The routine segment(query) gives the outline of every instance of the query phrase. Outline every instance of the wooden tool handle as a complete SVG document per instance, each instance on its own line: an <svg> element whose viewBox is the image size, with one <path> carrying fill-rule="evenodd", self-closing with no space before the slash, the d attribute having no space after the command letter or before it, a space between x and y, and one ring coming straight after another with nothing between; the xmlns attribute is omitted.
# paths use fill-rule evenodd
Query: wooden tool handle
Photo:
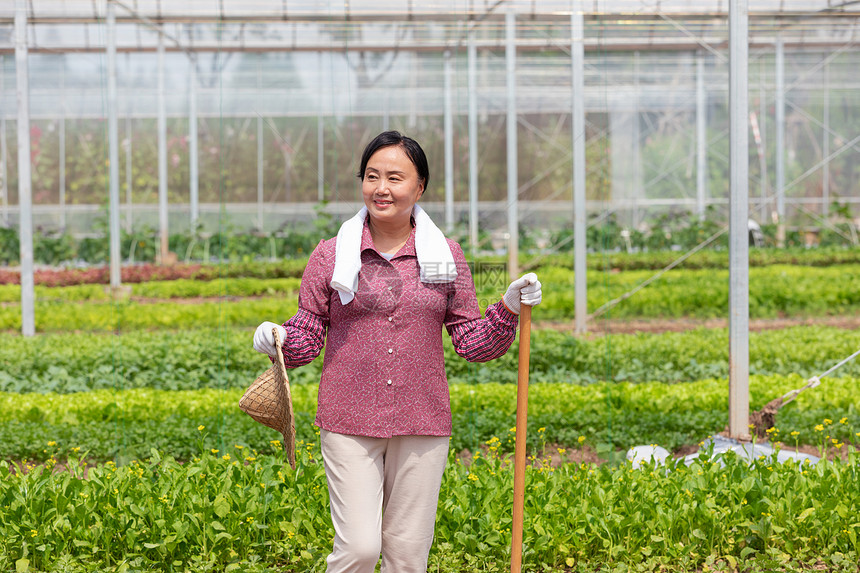
<svg viewBox="0 0 860 573"><path fill-rule="evenodd" d="M524 509L525 477L526 450L527 444L527 411L530 349L531 307L526 305L522 305L519 321L520 325L516 422L514 469L514 488L511 563L511 573L520 573L522 564L522 548Z"/></svg>

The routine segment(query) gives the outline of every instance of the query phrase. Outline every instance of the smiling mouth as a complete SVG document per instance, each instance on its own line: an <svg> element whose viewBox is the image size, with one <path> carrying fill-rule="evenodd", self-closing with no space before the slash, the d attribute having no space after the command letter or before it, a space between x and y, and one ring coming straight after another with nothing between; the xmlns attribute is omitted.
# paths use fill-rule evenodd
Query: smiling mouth
<svg viewBox="0 0 860 573"><path fill-rule="evenodd" d="M394 203L391 201L375 200L374 203L378 205L389 205Z"/></svg>

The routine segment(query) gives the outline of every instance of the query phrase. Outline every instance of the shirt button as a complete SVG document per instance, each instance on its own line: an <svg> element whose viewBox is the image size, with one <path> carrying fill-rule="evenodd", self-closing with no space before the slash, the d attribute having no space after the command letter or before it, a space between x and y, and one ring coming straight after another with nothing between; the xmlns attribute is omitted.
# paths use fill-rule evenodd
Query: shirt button
<svg viewBox="0 0 860 573"><path fill-rule="evenodd" d="M393 353L393 348L389 348L388 351L389 354Z"/></svg>
<svg viewBox="0 0 860 573"><path fill-rule="evenodd" d="M388 319L389 322L392 322L393 320L393 316L389 316Z"/></svg>
<svg viewBox="0 0 860 573"><path fill-rule="evenodd" d="M389 291L393 290L393 287L392 286L388 286L387 288Z"/></svg>
<svg viewBox="0 0 860 573"><path fill-rule="evenodd" d="M390 380L387 380L387 385L391 385L392 384L392 380L388 379Z"/></svg>

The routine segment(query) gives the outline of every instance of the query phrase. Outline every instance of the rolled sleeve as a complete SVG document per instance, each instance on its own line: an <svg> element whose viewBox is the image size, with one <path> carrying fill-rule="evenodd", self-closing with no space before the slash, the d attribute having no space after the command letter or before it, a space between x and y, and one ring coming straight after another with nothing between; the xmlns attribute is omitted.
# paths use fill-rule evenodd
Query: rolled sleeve
<svg viewBox="0 0 860 573"><path fill-rule="evenodd" d="M488 307L485 318L458 324L448 329L451 336L454 349L461 356L470 362L485 362L500 357L506 353L515 339L518 320L517 316L509 312L500 301Z"/></svg>
<svg viewBox="0 0 860 573"><path fill-rule="evenodd" d="M489 306L485 317L481 318L480 308L478 304L473 277L461 248L456 242L449 241L458 273L449 301L445 321L446 328L451 336L454 348L458 355L471 362L485 362L499 357L506 353L516 336L517 316L512 314L499 302Z"/></svg>
<svg viewBox="0 0 860 573"><path fill-rule="evenodd" d="M329 263L330 247L326 241L321 241L314 250L303 273L299 296L297 313L283 325L287 332L283 351L286 367L293 368L304 365L315 359L320 353L324 345L326 333L329 324L331 295L333 290L330 286L332 267Z"/></svg>

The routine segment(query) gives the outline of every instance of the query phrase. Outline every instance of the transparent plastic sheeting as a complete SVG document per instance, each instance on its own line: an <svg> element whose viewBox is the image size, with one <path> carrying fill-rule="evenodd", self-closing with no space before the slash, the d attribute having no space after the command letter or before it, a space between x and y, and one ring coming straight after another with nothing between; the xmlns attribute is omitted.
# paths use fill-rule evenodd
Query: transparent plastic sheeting
<svg viewBox="0 0 860 573"><path fill-rule="evenodd" d="M185 0L181 2L156 2L152 0L121 0L118 4L127 8L118 12L118 18L126 17L128 12L152 19L216 18L221 19L275 18L282 19L327 18L343 19L349 17L367 18L376 16L429 17L448 16L452 14L478 16L501 10L513 9L519 15L569 14L572 8L579 3L584 11L613 14L724 14L728 4L719 0L596 0L577 2L569 0L509 0L501 4L495 0L425 0L407 3L400 0L287 0L274 2L257 0ZM29 15L35 19L105 18L106 0L31 0L28 4ZM750 14L760 13L789 14L836 11L843 12L856 12L858 7L848 2L835 8L830 0L753 0L749 5ZM14 14L14 1L0 3L0 18L12 18Z"/></svg>

